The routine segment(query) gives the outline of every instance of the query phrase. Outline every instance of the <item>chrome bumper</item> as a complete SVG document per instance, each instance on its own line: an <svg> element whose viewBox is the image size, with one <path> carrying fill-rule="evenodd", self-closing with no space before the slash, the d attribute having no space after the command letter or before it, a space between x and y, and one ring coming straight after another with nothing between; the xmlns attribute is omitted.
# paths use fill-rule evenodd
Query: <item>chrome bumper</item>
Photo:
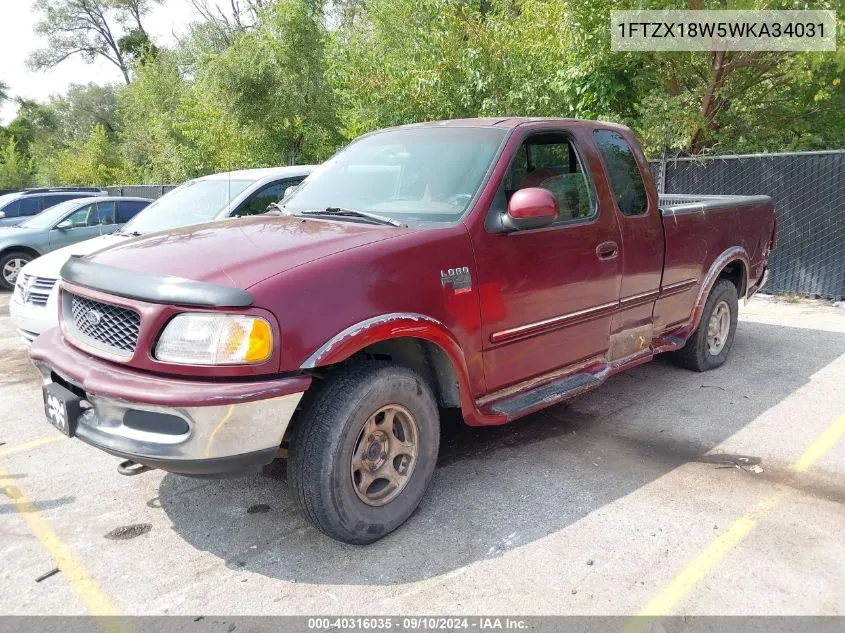
<svg viewBox="0 0 845 633"><path fill-rule="evenodd" d="M86 393L82 403L83 412L77 422L75 436L89 444L117 456L171 472L196 475L224 474L267 463L274 458L303 393L295 393L261 400L214 406L170 407L131 402ZM44 384L52 383L51 368L37 362Z"/></svg>

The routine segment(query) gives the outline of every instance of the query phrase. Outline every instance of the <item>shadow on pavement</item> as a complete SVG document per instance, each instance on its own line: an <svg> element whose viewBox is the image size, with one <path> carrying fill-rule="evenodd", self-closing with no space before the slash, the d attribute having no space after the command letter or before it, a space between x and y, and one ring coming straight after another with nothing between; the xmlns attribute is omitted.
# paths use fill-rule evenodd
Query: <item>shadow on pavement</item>
<svg viewBox="0 0 845 633"><path fill-rule="evenodd" d="M222 558L230 568L301 582L333 584L391 584L415 581L440 575L556 533L585 516L646 485L685 462L701 461L706 453L806 384L811 376L845 352L845 334L741 322L729 362L720 370L699 374L678 369L661 359L615 377L603 386L568 405L557 406L501 428L469 428L451 414L444 419L440 463L422 505L405 526L373 545L362 547L343 545L320 534L302 518L278 468L250 478L203 481L168 474L162 480L157 501L172 521L174 530L191 545ZM247 509L258 504L271 506L266 512L248 514ZM760 462L759 456L747 456L750 464Z"/></svg>

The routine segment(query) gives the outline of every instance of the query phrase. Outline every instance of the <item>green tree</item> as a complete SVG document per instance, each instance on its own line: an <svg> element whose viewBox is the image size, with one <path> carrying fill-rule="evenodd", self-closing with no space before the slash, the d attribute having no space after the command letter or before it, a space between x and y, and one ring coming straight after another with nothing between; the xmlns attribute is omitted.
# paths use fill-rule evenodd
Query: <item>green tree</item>
<svg viewBox="0 0 845 633"><path fill-rule="evenodd" d="M209 57L197 76L198 93L204 101L217 101L219 108L230 115L246 132L262 140L255 149L262 164L277 164L324 158L331 152L337 141L334 135L336 123L333 93L326 80L325 46L328 35L322 22L322 3L314 0L277 0L259 13L260 19L253 28L240 32L232 46L219 56Z"/></svg>
<svg viewBox="0 0 845 633"><path fill-rule="evenodd" d="M120 70L126 83L130 82L130 60L132 54L137 54L138 38L146 35L141 19L149 12L153 4L158 4L162 0L34 0L33 9L42 16L35 26L35 33L46 38L46 45L32 54L28 60L31 67L38 69L52 68L71 56L80 54L88 63L97 58L106 59ZM127 37L122 48L120 44L122 37Z"/></svg>
<svg viewBox="0 0 845 633"><path fill-rule="evenodd" d="M111 138L116 137L118 124L117 118L118 92L115 86L109 84L103 85L91 83L85 85L71 84L64 96L53 97L47 105L55 115L60 144L66 144L73 140L79 140L87 138L92 128L98 124L103 126Z"/></svg>
<svg viewBox="0 0 845 633"><path fill-rule="evenodd" d="M336 33L331 51L331 80L341 100L341 117L347 137L377 126L437 118L518 115L604 117L630 114L635 97L636 62L629 56L613 55L596 46L597 34L606 24L590 23L590 13L575 14L568 3L537 0L496 0L468 3L445 0L372 0Z"/></svg>
<svg viewBox="0 0 845 633"><path fill-rule="evenodd" d="M16 189L28 186L32 183L33 175L33 169L32 160L28 158L17 148L17 144L13 136L8 141L0 153L0 188Z"/></svg>
<svg viewBox="0 0 845 633"><path fill-rule="evenodd" d="M121 167L116 149L113 142L109 137L104 126L96 123L85 141L73 141L67 149L59 150L51 162L52 176L57 184L100 186L115 184L121 179Z"/></svg>

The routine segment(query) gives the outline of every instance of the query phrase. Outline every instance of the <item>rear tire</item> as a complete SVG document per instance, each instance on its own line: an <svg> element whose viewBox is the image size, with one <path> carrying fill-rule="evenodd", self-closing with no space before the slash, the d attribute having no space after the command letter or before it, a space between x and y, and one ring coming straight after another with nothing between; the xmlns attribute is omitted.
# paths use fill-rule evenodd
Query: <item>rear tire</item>
<svg viewBox="0 0 845 633"><path fill-rule="evenodd" d="M719 279L712 289L705 304L699 324L687 341L684 347L670 354L670 358L679 366L691 370L701 372L716 368L725 363L733 343L737 324L738 302L737 289L731 281L724 279Z"/></svg>
<svg viewBox="0 0 845 633"><path fill-rule="evenodd" d="M22 267L34 259L32 255L28 253L20 251L13 251L4 254L0 259L0 289L12 291L14 287L18 275Z"/></svg>
<svg viewBox="0 0 845 633"><path fill-rule="evenodd" d="M433 474L439 449L440 429L437 403L429 387L420 375L410 369L384 362L368 362L338 370L320 385L295 422L290 441L288 475L289 484L307 518L321 531L334 539L353 544L366 544L376 541L403 524L419 505Z"/></svg>

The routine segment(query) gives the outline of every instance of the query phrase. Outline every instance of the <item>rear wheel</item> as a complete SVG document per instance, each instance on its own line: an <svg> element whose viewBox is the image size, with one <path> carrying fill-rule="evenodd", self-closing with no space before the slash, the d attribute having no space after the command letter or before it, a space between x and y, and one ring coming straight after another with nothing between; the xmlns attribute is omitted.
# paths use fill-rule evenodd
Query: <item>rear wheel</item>
<svg viewBox="0 0 845 633"><path fill-rule="evenodd" d="M434 396L422 377L407 368L383 362L369 362L339 370L321 385L296 422L291 435L288 470L290 486L305 514L316 527L331 537L348 543L365 544L379 539L401 525L418 506L432 477L439 448L439 414Z"/></svg>
<svg viewBox="0 0 845 633"><path fill-rule="evenodd" d="M699 324L683 348L671 354L673 361L680 366L692 370L701 372L721 366L726 361L733 342L737 323L738 307L738 299L736 287L730 280L719 279L712 289L705 304Z"/></svg>
<svg viewBox="0 0 845 633"><path fill-rule="evenodd" d="M0 288L7 290L13 290L21 268L33 259L32 255L19 251L13 251L3 255L0 259Z"/></svg>

